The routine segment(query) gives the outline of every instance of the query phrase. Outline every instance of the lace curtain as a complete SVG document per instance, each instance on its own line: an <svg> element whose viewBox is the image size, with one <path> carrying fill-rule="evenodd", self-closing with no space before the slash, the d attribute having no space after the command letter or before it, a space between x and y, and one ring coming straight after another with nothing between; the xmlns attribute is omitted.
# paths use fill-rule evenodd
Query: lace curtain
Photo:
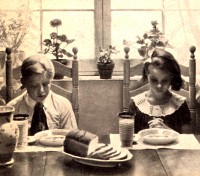
<svg viewBox="0 0 200 176"><path fill-rule="evenodd" d="M165 23L165 30L166 35L173 47L172 51L176 57L177 59L181 64L188 65L188 61L187 58L189 59L190 55L188 50L192 45L196 46L196 51L195 56L196 54L197 70L197 74L200 74L200 67L199 69L200 61L200 17L200 1L196 0L165 0L164 3L165 15L164 13Z"/></svg>

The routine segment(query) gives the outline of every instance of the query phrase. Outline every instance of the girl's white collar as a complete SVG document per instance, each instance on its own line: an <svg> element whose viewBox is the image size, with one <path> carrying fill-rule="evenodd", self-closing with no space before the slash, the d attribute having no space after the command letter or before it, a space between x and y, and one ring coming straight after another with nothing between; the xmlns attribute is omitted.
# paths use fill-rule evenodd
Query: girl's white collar
<svg viewBox="0 0 200 176"><path fill-rule="evenodd" d="M168 102L166 104L162 105L152 105L148 102L146 94L148 92L143 92L143 93L138 95L134 97L131 97L135 103L135 104L139 109L142 113L157 117L160 116L164 116L172 114L177 110L178 110L181 105L186 101L186 98L176 94L172 92L172 96Z"/></svg>

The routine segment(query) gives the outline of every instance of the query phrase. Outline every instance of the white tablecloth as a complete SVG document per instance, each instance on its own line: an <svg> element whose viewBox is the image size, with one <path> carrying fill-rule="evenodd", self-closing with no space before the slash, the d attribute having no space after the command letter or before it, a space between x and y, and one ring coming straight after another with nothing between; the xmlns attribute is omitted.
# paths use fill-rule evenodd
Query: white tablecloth
<svg viewBox="0 0 200 176"><path fill-rule="evenodd" d="M25 146L23 149L17 149L16 147L15 152L38 152L42 151L40 152L49 151L57 151L62 152L63 150L63 146L59 147L61 146L57 147L45 146L40 144L37 142L34 144Z"/></svg>
<svg viewBox="0 0 200 176"><path fill-rule="evenodd" d="M150 145L142 142L139 138L138 134L135 134L135 136L134 140L138 141L137 142L137 144L132 146L133 147L129 149L131 150L135 150L150 149L168 148L171 149L187 149L200 150L200 145L199 143L193 134L180 134L179 137L178 141L168 145ZM63 150L63 146L59 147L55 147L47 146L42 145L37 142L33 145L29 145L22 149L16 149L15 152L34 152L55 151L62 152ZM110 134L110 140L112 145L118 148L119 147L121 147L121 143L120 139L119 134Z"/></svg>
<svg viewBox="0 0 200 176"><path fill-rule="evenodd" d="M200 145L199 143L193 134L180 134L178 139L179 140L171 144L165 145L150 145L143 142L139 138L138 134L135 134L135 136L134 140L138 141L136 145L132 145L132 149L131 147L130 150L134 150L151 149L167 148L172 149L187 149L200 150ZM119 134L110 134L110 140L112 145L118 147L122 146L121 145L121 143L120 139Z"/></svg>

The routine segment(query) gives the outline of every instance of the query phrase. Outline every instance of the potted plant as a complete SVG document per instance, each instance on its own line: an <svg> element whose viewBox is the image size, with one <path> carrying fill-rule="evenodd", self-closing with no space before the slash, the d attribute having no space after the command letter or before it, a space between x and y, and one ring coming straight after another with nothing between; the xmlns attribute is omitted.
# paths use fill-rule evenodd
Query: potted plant
<svg viewBox="0 0 200 176"><path fill-rule="evenodd" d="M74 39L68 39L66 35L64 34L59 34L59 30L58 30L61 25L62 25L62 21L59 19L54 19L50 21L50 26L56 29L56 31L51 33L49 39L45 39L43 40L43 44L46 48L45 47L44 52L45 54L49 53L55 56L55 60L64 64L67 64L67 59L63 59L63 56L66 55L67 57L71 57L74 55L66 50L65 48L71 43L75 41Z"/></svg>
<svg viewBox="0 0 200 176"><path fill-rule="evenodd" d="M111 60L111 55L114 54L118 53L118 52L115 47L114 47L110 45L109 44L109 48L108 49L104 49L100 47L99 49L100 53L100 56L98 60L97 66L99 73L101 79L111 79L112 77L113 70L115 65L112 59Z"/></svg>
<svg viewBox="0 0 200 176"><path fill-rule="evenodd" d="M165 37L163 33L158 29L157 25L158 25L157 21L151 21L151 24L153 28L149 31L144 33L143 37L141 37L137 36L138 40L136 42L141 45L138 49L139 54L145 58L143 59L146 59L150 57L148 53L157 47L165 48L166 47L171 47L170 43L169 45L167 38L166 40Z"/></svg>
<svg viewBox="0 0 200 176"><path fill-rule="evenodd" d="M31 11L27 5L26 4L22 4L18 10L12 12L4 11L1 12L0 23L0 47L2 51L0 51L0 57L2 61L1 65L1 69L2 71L4 66L5 60L5 50L8 46L12 50L13 66L15 67L21 64L21 63L25 58L25 52L20 50L21 45L24 41L30 25L32 20L31 17Z"/></svg>
<svg viewBox="0 0 200 176"><path fill-rule="evenodd" d="M144 59L145 60L149 58L150 56L150 54L148 54L154 50L154 49L158 47L163 48L168 47L172 47L169 43L167 39L165 38L164 34L160 31L158 27L157 28L158 22L156 21L151 21L151 24L153 28L149 31L144 33L142 37L141 36L137 36L137 40L136 43L138 45L139 43L139 47L137 46L138 50L139 55L143 57ZM130 45L131 42L128 42L124 40L123 42L125 45L128 44Z"/></svg>

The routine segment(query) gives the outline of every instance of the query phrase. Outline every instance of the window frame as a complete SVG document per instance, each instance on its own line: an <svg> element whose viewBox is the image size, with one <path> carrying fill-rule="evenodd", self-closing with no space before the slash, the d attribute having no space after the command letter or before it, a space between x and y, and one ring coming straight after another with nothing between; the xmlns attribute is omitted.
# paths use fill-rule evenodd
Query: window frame
<svg viewBox="0 0 200 176"><path fill-rule="evenodd" d="M177 11L181 9L165 9L165 5L164 0L160 0L162 6L161 8L153 9L148 8L144 9L140 8L120 9L112 9L111 6L111 1L113 0L94 0L94 32L95 54L94 58L85 59L81 59L81 54L80 56L78 52L80 76L81 75L98 75L98 71L96 65L97 62L99 57L99 47L107 48L111 44L112 40L112 22L112 12L117 11L121 11L123 14L123 11L160 11L162 16L162 24L160 25L163 32L164 34L165 32L165 12L172 11ZM39 13L40 23L39 21L40 27L39 25L40 35L40 48L39 46L40 51L38 52L42 52L44 47L42 44L43 38L44 40L43 33L43 26L44 18L43 16L45 11L76 11L76 9L43 9L43 0L39 0L38 2L39 4L38 9L33 10ZM121 59L114 59L115 65L115 67L113 75L122 75L123 69L122 71L123 58ZM91 9L78 9L78 11L85 11L90 10L91 12ZM186 11L189 9L183 9ZM83 48L77 48L80 50ZM119 51L122 52L124 51Z"/></svg>

